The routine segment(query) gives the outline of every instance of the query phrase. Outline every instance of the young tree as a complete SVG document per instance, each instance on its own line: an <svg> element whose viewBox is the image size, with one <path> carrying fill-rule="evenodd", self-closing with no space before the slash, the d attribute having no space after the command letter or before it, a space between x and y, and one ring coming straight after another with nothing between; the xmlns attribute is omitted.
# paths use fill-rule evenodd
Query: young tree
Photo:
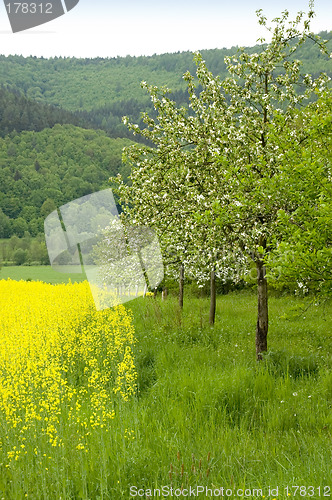
<svg viewBox="0 0 332 500"><path fill-rule="evenodd" d="M266 254L274 245L280 210L294 211L298 208L296 198L289 193L289 179L285 177L285 164L288 160L287 152L281 147L279 137L289 135L295 148L306 148L304 137L306 130L294 111L303 106L314 93L322 94L326 90L328 77L322 75L314 81L309 75L300 75L300 61L294 58L297 49L309 38L316 41L321 50L326 50L324 42L310 32L310 21L315 13L310 8L307 19L301 11L294 21L288 21L289 13L285 10L279 18L274 19L275 28L268 27L261 10L257 11L259 24L264 25L272 34L271 42L263 45L260 52L251 54L242 47L235 56L225 59L230 76L222 81L209 72L200 54L195 55L197 81L203 89L198 95L194 76L188 72L183 76L188 85L189 99L189 110L183 107L179 108L167 96L167 89L142 84L148 91L158 115L156 120L143 113L146 129L140 130L138 125L130 124L130 129L153 142L156 148L134 145L125 152L132 166L131 185L127 186L118 178L120 201L125 204L129 202L133 208L126 211L140 223L150 223L171 237L177 234L186 241L186 234L182 231L181 222L185 218L191 225L193 234L198 241L194 247L190 245L185 255L193 255L207 248L203 245L214 236L215 241L211 248L218 247L231 253L237 248L254 261L257 272L258 306L256 333L256 354L258 360L267 349L268 319L268 298L265 262ZM204 241L201 236L203 228L211 228Z"/></svg>
<svg viewBox="0 0 332 500"><path fill-rule="evenodd" d="M201 283L208 280L215 264L213 261L218 247L222 244L216 242L216 236L211 236L215 229L210 223L202 223L192 217L197 207L197 202L201 198L195 185L189 186L181 176L182 165L176 165L176 155L171 160L170 175L163 180L160 178L163 174L162 170L158 172L156 180L150 173L145 172L142 176L142 182L137 178L138 182L129 187L120 176L117 180L119 185L117 191L123 210L121 219L131 224L145 224L149 222L156 230L160 240L164 257L164 264L169 270L168 274L179 279L179 306L183 308L184 284L184 275ZM132 180L141 162L137 160L136 167L133 163ZM149 154L149 148L142 147L142 154ZM126 153L136 155L136 146ZM214 322L214 315L209 318L212 325ZM215 295L212 288L212 295L211 299L215 301ZM162 169L163 165L161 163L158 168Z"/></svg>

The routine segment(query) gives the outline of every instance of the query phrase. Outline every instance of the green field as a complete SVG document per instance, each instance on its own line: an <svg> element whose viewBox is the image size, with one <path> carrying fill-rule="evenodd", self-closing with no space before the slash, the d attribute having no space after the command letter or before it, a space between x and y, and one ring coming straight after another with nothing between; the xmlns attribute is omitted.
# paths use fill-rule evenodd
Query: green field
<svg viewBox="0 0 332 500"><path fill-rule="evenodd" d="M212 329L208 324L208 299L188 298L182 315L174 299L167 302L140 299L131 303L138 341L137 357L140 391L135 407L137 420L134 427L138 439L127 455L126 475L132 484L168 484L169 472L173 468L172 481L175 486L200 484L222 486L232 489L262 487L267 497L268 485L280 487L279 497L286 498L283 488L289 485L332 485L332 344L331 327L332 307L316 303L305 310L309 304L293 297L270 298L270 314L269 353L265 361L259 365L255 360L255 346L256 298L254 294L233 294L218 297L216 324Z"/></svg>
<svg viewBox="0 0 332 500"><path fill-rule="evenodd" d="M223 488L233 492L228 498L237 498L235 491L245 489L247 498L326 498L332 495L332 345L331 326L332 304L315 302L290 296L270 298L269 354L260 364L255 361L256 296L248 292L218 296L216 322L213 328L208 323L209 298L185 297L184 310L180 311L175 296L163 301L158 297L140 298L126 304L126 308L132 310L137 341L134 354L138 377L138 392L134 398L116 409L116 417L108 429L100 429L97 440L89 443L89 454L78 455L76 449L55 449L47 468L37 476L33 467L22 470L19 461L4 471L2 487L12 495L4 498L21 499L28 492L36 492L27 498L55 499L122 499L138 498L137 489L144 490L143 498L153 498L149 491L164 486L172 489L207 487L213 490ZM171 496L157 494L155 498L166 498ZM201 493L198 498L214 497ZM78 370L77 387L81 384ZM303 486L302 491L292 487Z"/></svg>
<svg viewBox="0 0 332 500"><path fill-rule="evenodd" d="M0 270L0 279L25 280L38 281L42 281L55 284L62 283L67 283L69 279L73 282L80 282L85 280L86 278L85 274L61 273L56 271L50 266L11 266L9 267L2 267Z"/></svg>

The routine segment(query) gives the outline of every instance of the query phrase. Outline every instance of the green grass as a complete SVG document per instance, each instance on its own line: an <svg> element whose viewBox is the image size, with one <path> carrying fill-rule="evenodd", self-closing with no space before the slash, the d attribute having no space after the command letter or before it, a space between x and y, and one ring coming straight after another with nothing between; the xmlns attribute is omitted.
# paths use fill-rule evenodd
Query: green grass
<svg viewBox="0 0 332 500"><path fill-rule="evenodd" d="M50 266L12 266L8 267L2 267L0 270L0 279L10 279L19 281L20 280L43 281L49 283L56 284L67 283L69 279L73 282L80 282L85 280L86 278L85 274L63 273L57 272Z"/></svg>
<svg viewBox="0 0 332 500"><path fill-rule="evenodd" d="M99 439L90 443L90 452L77 462L69 447L49 462L47 472L40 467L37 475L35 468L5 470L1 480L6 499L22 499L27 491L28 498L77 499L130 499L130 485L146 490L166 486L175 488L205 486L214 489L223 487L233 491L239 488L261 488L266 498L288 498L283 488L302 485L316 488L313 495L296 493L295 498L319 498L328 492L332 495L332 368L331 304L314 304L301 314L301 309L306 306L303 298L283 297L270 299L269 353L260 364L255 361L256 296L249 293L233 293L218 297L216 323L213 329L208 324L208 299L186 298L183 313L179 308L175 298L169 297L163 302L158 298L140 298L126 304L133 312L137 341L135 352L139 386L137 397L117 409L117 414L108 433L101 431ZM268 496L269 486L280 489L278 495ZM317 487L330 487L319 494ZM126 429L133 433L131 438L126 437ZM258 498L248 492L246 498Z"/></svg>
<svg viewBox="0 0 332 500"><path fill-rule="evenodd" d="M331 485L332 477L331 441L332 421L331 409L332 403L332 342L330 326L331 307L314 305L301 316L297 315L304 301L289 297L270 299L270 313L269 354L264 362L258 365L255 360L256 296L248 294L231 294L218 298L216 326L212 329L208 324L208 299L188 299L182 315L174 299L165 302L139 299L131 304L134 314L137 339L137 361L140 389L137 405L139 420L134 427L138 440L132 447L132 458L125 472L133 484L169 484L170 462L179 474L173 474L173 484L210 484L253 488L260 486L267 492L268 485L284 486L295 484ZM199 479L199 459L204 465ZM191 470L193 459L193 454L196 474ZM181 478L181 464L185 472ZM206 478L207 467L211 470ZM180 462L176 457L180 451Z"/></svg>

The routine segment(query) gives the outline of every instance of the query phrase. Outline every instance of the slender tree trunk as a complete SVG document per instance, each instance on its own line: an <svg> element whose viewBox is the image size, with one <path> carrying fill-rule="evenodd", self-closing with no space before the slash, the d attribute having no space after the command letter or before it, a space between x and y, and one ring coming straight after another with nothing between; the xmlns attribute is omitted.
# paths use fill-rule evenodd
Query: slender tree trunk
<svg viewBox="0 0 332 500"><path fill-rule="evenodd" d="M262 357L261 353L268 351L267 350L268 319L268 298L266 272L265 267L263 263L260 259L256 260L257 275L258 293L258 312L256 330L256 359L261 361Z"/></svg>
<svg viewBox="0 0 332 500"><path fill-rule="evenodd" d="M179 305L181 309L183 308L183 304L184 288L184 266L182 263L180 267L179 287Z"/></svg>
<svg viewBox="0 0 332 500"><path fill-rule="evenodd" d="M209 321L210 325L214 325L215 321L216 303L216 287L215 272L215 268L213 267L211 271L210 278L210 304Z"/></svg>

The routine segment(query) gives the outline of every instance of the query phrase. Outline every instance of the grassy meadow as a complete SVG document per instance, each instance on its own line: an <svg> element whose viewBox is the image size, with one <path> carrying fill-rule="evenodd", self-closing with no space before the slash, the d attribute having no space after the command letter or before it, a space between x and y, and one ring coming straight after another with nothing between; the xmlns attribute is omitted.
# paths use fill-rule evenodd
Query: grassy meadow
<svg viewBox="0 0 332 500"><path fill-rule="evenodd" d="M56 309L52 313L51 300L46 315L54 314L48 323L42 308L34 310L28 337L56 347L56 356L38 357L38 350L32 349L26 336L21 341L39 362L38 369L29 368L28 357L19 370L11 371L10 350L4 343L1 394L0 499L108 499L153 498L153 489L168 487L157 498L186 495L190 488L207 487L212 490L196 495L200 498L221 496L239 499L241 488L244 498L325 498L332 495L332 368L331 303L317 302L308 307L308 300L289 296L270 297L269 353L261 364L255 361L256 296L251 292L232 293L218 297L215 328L208 325L209 298L186 297L183 312L179 309L176 298L170 296L163 302L160 297L140 298L121 306L121 313L93 311L91 304L83 307L79 316L68 314L72 308L61 304L60 297L71 297L74 305L81 300L75 284L59 289ZM122 340L121 346L129 345L133 353L134 366L125 359L125 349L115 363L108 363L108 345L115 331ZM39 371L56 370L57 389L54 394L43 381ZM12 318L26 328L19 303L12 300ZM118 391L115 395L111 384L117 380L124 388L138 384L135 394ZM21 290L19 298L30 315L28 290ZM9 314L0 319L1 337L10 324ZM128 337L131 324L134 328L134 338ZM47 334L53 332L52 343L48 344ZM13 380L21 383L11 390ZM2 292L2 308L7 300ZM50 417L56 430L50 430ZM59 439L53 447L56 434Z"/></svg>
<svg viewBox="0 0 332 500"><path fill-rule="evenodd" d="M73 282L81 282L87 279L85 274L71 273L61 273L56 271L50 266L40 265L42 266L5 266L0 269L0 280L10 279L18 281L22 280L35 281L42 281L48 283L56 284L67 283L69 279Z"/></svg>

